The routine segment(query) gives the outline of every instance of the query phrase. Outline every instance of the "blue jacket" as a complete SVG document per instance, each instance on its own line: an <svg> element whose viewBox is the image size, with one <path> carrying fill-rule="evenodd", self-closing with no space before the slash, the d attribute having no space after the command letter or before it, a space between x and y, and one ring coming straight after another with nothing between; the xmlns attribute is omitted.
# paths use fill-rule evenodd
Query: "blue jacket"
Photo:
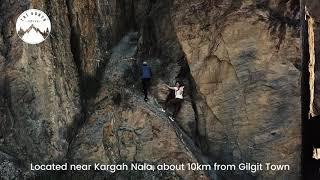
<svg viewBox="0 0 320 180"><path fill-rule="evenodd" d="M141 75L141 79L150 79L152 77L152 73L151 68L147 65L142 65Z"/></svg>

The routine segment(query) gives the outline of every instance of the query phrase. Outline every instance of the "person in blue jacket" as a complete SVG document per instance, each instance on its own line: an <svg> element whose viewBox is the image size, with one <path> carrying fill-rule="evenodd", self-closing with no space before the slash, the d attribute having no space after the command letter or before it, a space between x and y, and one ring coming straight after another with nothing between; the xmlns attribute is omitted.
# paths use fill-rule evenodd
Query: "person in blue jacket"
<svg viewBox="0 0 320 180"><path fill-rule="evenodd" d="M152 72L150 66L146 63L148 62L143 62L143 64L141 70L141 77L143 89L144 96L144 100L147 101L148 101L148 90L149 88L152 75Z"/></svg>

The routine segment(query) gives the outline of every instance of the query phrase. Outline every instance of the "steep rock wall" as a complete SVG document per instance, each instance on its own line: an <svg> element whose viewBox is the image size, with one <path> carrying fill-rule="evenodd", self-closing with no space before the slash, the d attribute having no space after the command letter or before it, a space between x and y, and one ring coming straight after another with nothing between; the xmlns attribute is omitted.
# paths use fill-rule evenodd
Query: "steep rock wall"
<svg viewBox="0 0 320 180"><path fill-rule="evenodd" d="M253 174L244 172L224 173L225 178L269 178L298 179L300 167L300 78L300 54L297 0L285 0L238 1L234 0L212 1L149 0L43 1L1 2L0 23L0 103L0 122L5 125L0 127L0 160L4 160L0 167L1 176L27 176L22 169L27 167L29 162L80 162L91 163L97 161L106 162L136 161L158 163L203 162L203 153L213 162L231 163L246 162L271 162L291 165L291 171L286 172L266 171ZM50 39L38 46L28 45L21 43L14 31L15 20L22 11L31 7L42 9L48 14L54 27ZM165 115L160 113L160 109L168 95L168 91L162 87L164 83L173 84L176 80L181 80L186 84L185 101L175 124L168 122ZM139 67L140 61L148 61L154 72L149 105L140 100ZM167 174L118 174L110 175L103 173L98 178L120 178L132 176L142 179L167 177L184 178L214 178L202 172L189 172L184 174L174 172ZM120 49L114 48L129 30L138 31L132 41ZM120 52L129 54L123 56L116 56ZM186 139L191 141L185 144Z"/></svg>
<svg viewBox="0 0 320 180"><path fill-rule="evenodd" d="M262 178L278 176L285 178L298 178L300 166L299 160L301 140L300 135L300 57L299 23L298 18L299 2L295 1L233 1L177 1L173 4L172 17L177 35L182 48L186 55L190 69L198 90L197 110L200 115L198 128L200 133L206 140L202 146L208 149L206 153L215 160L231 163L247 161L252 162L271 162L283 164L290 164L293 171L287 172L259 172L253 175Z"/></svg>
<svg viewBox="0 0 320 180"><path fill-rule="evenodd" d="M79 89L77 85L78 81L75 64L73 62L73 56L70 50L70 31L68 19L66 15L67 10L64 5L64 1L57 1L49 3L43 3L20 1L6 1L1 3L1 39L1 59L1 79L0 77L1 91L0 97L1 105L0 117L1 126L0 137L1 135L0 151L7 155L1 156L2 169L6 169L15 163L22 167L29 167L29 162L35 162L60 161L64 159L67 153L68 147L69 133L68 129L72 127L74 122L80 118ZM51 17L57 17L61 18L51 18L53 29L51 36L56 38L50 38L40 45L32 45L24 44L18 37L15 31L15 23L19 14L30 7L41 9L50 9L46 12ZM14 173L15 169L11 171L7 173Z"/></svg>

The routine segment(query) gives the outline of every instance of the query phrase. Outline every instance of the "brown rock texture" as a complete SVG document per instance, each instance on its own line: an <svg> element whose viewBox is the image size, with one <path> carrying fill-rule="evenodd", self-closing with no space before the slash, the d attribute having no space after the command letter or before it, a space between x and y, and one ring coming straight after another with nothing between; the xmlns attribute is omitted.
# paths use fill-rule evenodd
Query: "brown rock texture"
<svg viewBox="0 0 320 180"><path fill-rule="evenodd" d="M135 85L132 78L127 77L132 68L136 62L132 57L136 54L137 48L137 33L128 33L111 51L111 57L106 65L106 70L101 81L102 85L93 104L92 111L88 117L87 121L78 133L71 146L70 156L71 162L79 164L93 164L97 162L111 164L126 162L146 162L152 164L176 164L197 162L204 163L203 159L198 156L200 152L186 134L171 123L166 114L160 111L160 106L154 98L147 103L143 101L141 93L133 89ZM199 179L207 179L206 173L201 171L181 171L171 172L162 171L152 174L149 178L157 178L161 177L166 178ZM132 176L137 177L140 172L135 172Z"/></svg>
<svg viewBox="0 0 320 180"><path fill-rule="evenodd" d="M7 1L1 3L1 22L0 20L1 33L0 37L1 41L0 66L1 72L0 84L1 88L0 103L1 101L0 118L1 128L0 133L1 169L5 169L6 174L1 173L1 178L9 179L18 178L14 175L23 176L29 176L26 174L15 174L19 169L28 167L30 162L62 161L66 157L68 146L68 130L78 118L80 111L78 78L70 49L70 45L69 41L70 35L68 20L66 15L67 9L63 6L59 5L59 1L52 2L50 11L46 12L52 17L59 17L60 21L52 19L52 25L55 27L52 33L55 38L50 39L38 46L24 44L18 37L15 31L15 22L19 14L30 6L31 2L21 1ZM35 3L34 6L42 10L48 6L44 3L40 4ZM7 169L9 167L12 171Z"/></svg>
<svg viewBox="0 0 320 180"><path fill-rule="evenodd" d="M285 172L265 171L254 174L259 178L269 178L274 176L293 179L298 179L300 166L300 111L300 82L300 46L298 13L299 7L299 2L291 1L262 1L258 2L252 1L180 1L176 0L173 5L172 17L178 39L187 58L191 73L197 86L198 96L196 102L199 115L203 113L203 118L199 118L198 132L206 139L208 153L213 159L228 163L245 161L254 162L271 162L283 164L290 164L293 171Z"/></svg>
<svg viewBox="0 0 320 180"><path fill-rule="evenodd" d="M299 1L295 0L183 0L60 0L56 1L30 0L19 1L5 0L0 2L0 178L7 179L39 178L74 179L236 179L300 179L300 150L301 146L300 123L300 94L301 54L299 24ZM36 163L80 163L92 164L131 163L135 162L152 164L211 163L236 164L240 162L286 164L290 165L290 171L261 171L254 173L243 171L226 172L196 171L116 172L70 172L62 173L29 171L29 162ZM49 17L53 27L50 37L40 45L29 45L22 42L15 33L15 22L20 13L30 8L42 9ZM184 104L175 122L169 121L167 112L160 111L171 94L162 84L173 85L177 79L186 85ZM139 74L141 61L147 61L154 72L148 102L143 101ZM317 4L313 2L309 7L316 8ZM311 10L312 14L316 14L317 10Z"/></svg>

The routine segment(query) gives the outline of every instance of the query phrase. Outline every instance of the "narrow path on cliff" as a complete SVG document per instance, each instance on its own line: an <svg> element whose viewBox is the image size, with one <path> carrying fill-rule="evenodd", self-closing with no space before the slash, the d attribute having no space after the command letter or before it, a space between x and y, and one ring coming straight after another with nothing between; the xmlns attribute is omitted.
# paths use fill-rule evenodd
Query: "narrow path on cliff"
<svg viewBox="0 0 320 180"><path fill-rule="evenodd" d="M167 121L168 125L174 130L181 143L183 144L187 151L191 153L197 159L199 163L204 164L209 164L209 160L202 154L200 149L196 146L194 142L180 127L177 123L169 119L169 115L165 112L161 111L162 107L155 97L151 94L149 94L149 101L145 102L143 93L136 85L139 78L139 70L135 56L137 51L137 47L138 33L134 32L130 32L121 39L120 41L112 50L111 58L106 66L106 68L103 80L101 82L103 86L113 86L113 88L118 89L124 94L129 94L131 100L136 103L137 106L143 109L147 109L160 118L164 121ZM216 173L212 169L212 171L207 172L211 179L217 179ZM95 107L98 107L106 98L101 97L95 102ZM107 95L102 95L107 97Z"/></svg>
<svg viewBox="0 0 320 180"><path fill-rule="evenodd" d="M142 105L142 107L148 109L162 119L168 122L169 125L174 129L176 134L179 139L185 146L186 150L192 153L199 162L199 163L204 164L209 164L209 159L202 154L200 149L196 146L194 142L180 127L176 122L169 119L169 114L160 110L164 107L162 107L153 96L149 96L150 100L146 102L143 99L143 94L141 93L138 94L134 92L133 97L138 104ZM208 174L211 179L217 179L216 173L212 170L207 172L209 173ZM128 92L126 93L130 93L128 89L124 90Z"/></svg>

